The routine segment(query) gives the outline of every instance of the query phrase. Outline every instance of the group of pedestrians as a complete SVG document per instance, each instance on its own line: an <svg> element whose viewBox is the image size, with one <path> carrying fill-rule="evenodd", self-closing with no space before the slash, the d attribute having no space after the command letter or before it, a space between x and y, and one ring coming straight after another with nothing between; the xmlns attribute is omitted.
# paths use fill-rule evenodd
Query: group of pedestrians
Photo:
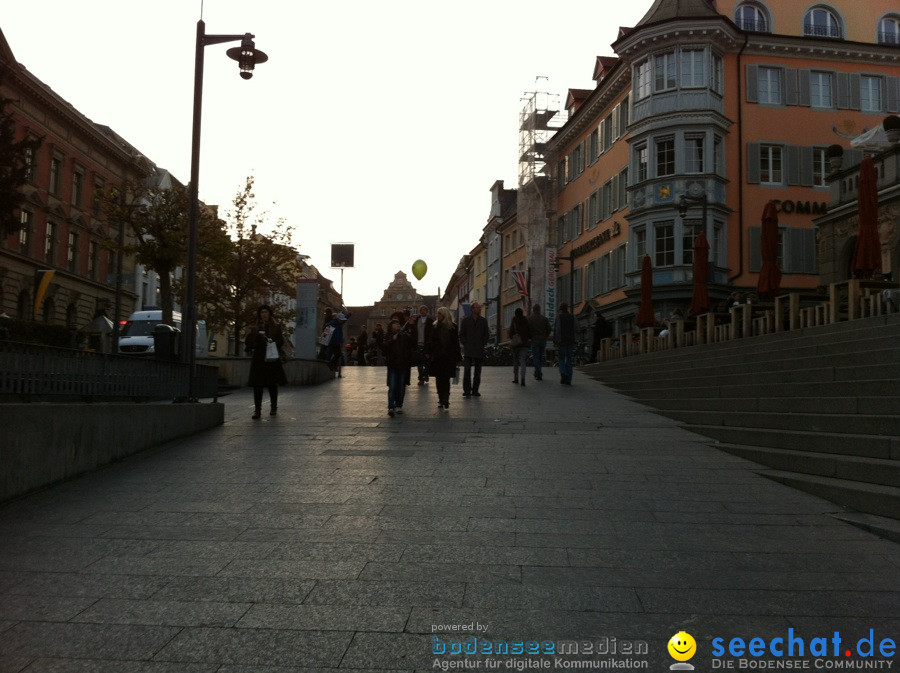
<svg viewBox="0 0 900 673"><path fill-rule="evenodd" d="M486 347L492 336L480 302L472 302L469 313L457 325L450 310L445 307L438 307L435 319L430 318L428 306L421 305L416 313L410 308L392 313L386 331L379 325L374 329L371 339L378 347L387 369L388 413L391 418L402 412L407 387L411 384L411 370L416 367L418 386L427 385L434 379L439 409L449 409L451 380L458 377L460 364L463 368L463 398L481 397L480 387ZM548 341L552 338L558 349L560 382L565 385L571 385L576 341L575 319L563 302L553 327L536 304L527 318L522 308L517 308L508 330L514 360L513 383L525 387L528 353L532 355L535 380L543 380L543 363ZM277 415L278 387L287 383L282 361L285 340L282 328L273 318L271 308L264 305L257 310L255 321L245 330L245 348L251 359L249 384L254 390L254 419L260 419L264 392L268 389L271 415ZM340 378L344 326L349 316L344 313L333 315L329 313L324 324L329 343L322 345L320 355Z"/></svg>

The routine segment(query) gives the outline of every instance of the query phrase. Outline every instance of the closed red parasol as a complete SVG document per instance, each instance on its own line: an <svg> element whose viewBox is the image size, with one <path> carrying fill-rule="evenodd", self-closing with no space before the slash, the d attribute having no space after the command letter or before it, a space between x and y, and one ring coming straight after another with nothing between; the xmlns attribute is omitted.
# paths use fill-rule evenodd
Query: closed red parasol
<svg viewBox="0 0 900 673"><path fill-rule="evenodd" d="M693 295L690 310L691 315L701 315L709 312L708 278L709 252L710 247L706 235L702 231L695 239L693 246Z"/></svg>
<svg viewBox="0 0 900 673"><path fill-rule="evenodd" d="M779 290L782 273L777 261L778 249L778 217L775 202L770 201L765 205L762 216L760 251L762 263L758 279L757 293L762 300L767 301L774 299Z"/></svg>
<svg viewBox="0 0 900 673"><path fill-rule="evenodd" d="M642 263L641 286L641 301L638 313L636 317L636 325L641 328L648 327L653 327L655 323L655 316L652 303L653 288L652 265L649 255L645 255Z"/></svg>
<svg viewBox="0 0 900 673"><path fill-rule="evenodd" d="M859 227L853 265L853 273L860 278L871 278L875 270L881 267L879 236L877 230L878 207L877 182L874 166L871 156L866 155L860 164L860 170L858 186L858 199Z"/></svg>

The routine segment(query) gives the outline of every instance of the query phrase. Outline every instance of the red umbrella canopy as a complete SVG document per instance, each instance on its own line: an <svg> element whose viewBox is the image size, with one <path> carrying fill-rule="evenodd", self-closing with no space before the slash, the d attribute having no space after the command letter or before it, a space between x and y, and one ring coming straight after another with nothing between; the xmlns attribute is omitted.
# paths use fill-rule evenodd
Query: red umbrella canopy
<svg viewBox="0 0 900 673"><path fill-rule="evenodd" d="M879 236L877 230L878 205L877 188L877 181L873 162L871 156L865 155L860 165L858 196L859 229L854 257L853 269L855 276L863 278L871 278L875 270L881 268Z"/></svg>
<svg viewBox="0 0 900 673"><path fill-rule="evenodd" d="M652 265L649 255L645 255L642 263L641 286L641 301L638 313L636 319L637 326L642 328L647 327L653 327L655 323L655 316L652 303L653 286Z"/></svg>
<svg viewBox="0 0 900 673"><path fill-rule="evenodd" d="M709 253L710 246L705 234L701 231L695 239L693 246L693 295L690 310L691 315L699 315L709 312L708 277Z"/></svg>
<svg viewBox="0 0 900 673"><path fill-rule="evenodd" d="M777 263L778 245L778 217L775 202L769 201L764 208L762 215L762 219L760 251L762 263L758 279L757 292L762 300L771 300L779 292L782 273Z"/></svg>

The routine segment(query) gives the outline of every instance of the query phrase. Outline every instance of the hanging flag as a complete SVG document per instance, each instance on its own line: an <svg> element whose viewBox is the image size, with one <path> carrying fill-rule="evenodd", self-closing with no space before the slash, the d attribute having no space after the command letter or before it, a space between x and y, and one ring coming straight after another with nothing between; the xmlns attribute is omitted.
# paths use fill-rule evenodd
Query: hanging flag
<svg viewBox="0 0 900 673"><path fill-rule="evenodd" d="M45 295L55 274L55 270L45 269L40 269L35 272L34 287L33 319L37 319L38 311L43 301Z"/></svg>
<svg viewBox="0 0 900 673"><path fill-rule="evenodd" d="M512 270L511 272L519 294L525 297L529 296L527 284L527 272L523 270Z"/></svg>

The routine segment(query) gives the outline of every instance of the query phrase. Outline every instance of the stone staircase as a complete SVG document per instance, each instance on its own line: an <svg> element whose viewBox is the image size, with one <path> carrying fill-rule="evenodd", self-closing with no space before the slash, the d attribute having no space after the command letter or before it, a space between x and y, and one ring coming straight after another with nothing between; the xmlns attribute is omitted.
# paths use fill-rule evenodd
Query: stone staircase
<svg viewBox="0 0 900 673"><path fill-rule="evenodd" d="M762 475L842 505L842 510L834 515L900 542L900 313L775 334L658 352L589 365L580 369L590 376L684 424L687 429L715 440L713 446L763 465Z"/></svg>

